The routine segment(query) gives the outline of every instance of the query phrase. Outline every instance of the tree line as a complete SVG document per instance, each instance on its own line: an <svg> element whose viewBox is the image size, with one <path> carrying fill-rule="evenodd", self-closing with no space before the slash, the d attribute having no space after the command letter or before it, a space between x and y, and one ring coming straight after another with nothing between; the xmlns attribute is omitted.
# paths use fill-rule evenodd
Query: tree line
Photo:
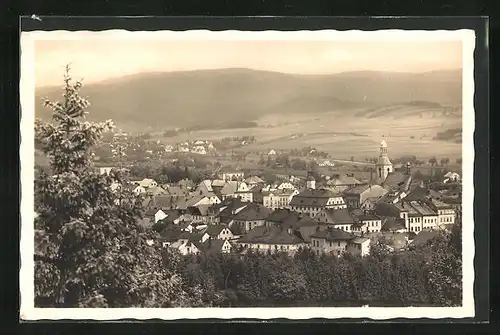
<svg viewBox="0 0 500 335"><path fill-rule="evenodd" d="M285 253L262 253L249 251L245 256L222 254L186 256L178 263L180 272L185 279L184 283L187 287L203 287L205 303L223 307L290 306L360 306L366 304L373 306L460 306L462 299L462 278L460 229L450 233L443 233L427 244L410 250L393 253L388 253L381 248L373 247L371 255L362 258L347 254L342 257L327 254L317 255L309 249L302 249L292 256Z"/></svg>

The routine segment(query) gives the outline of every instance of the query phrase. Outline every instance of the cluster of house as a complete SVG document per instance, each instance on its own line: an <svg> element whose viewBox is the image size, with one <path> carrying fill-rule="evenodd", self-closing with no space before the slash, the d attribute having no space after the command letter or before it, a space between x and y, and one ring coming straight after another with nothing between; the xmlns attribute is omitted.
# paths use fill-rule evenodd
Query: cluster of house
<svg viewBox="0 0 500 335"><path fill-rule="evenodd" d="M242 171L230 169L221 169L217 179L204 181L193 188L178 186L158 186L154 180L145 179L137 183L138 192L150 194L145 205L147 209L145 225L160 224L162 228L160 244L165 247L176 249L183 254L245 252L252 250L271 252L282 251L292 253L301 248L310 248L317 253L349 253L363 256L369 254L371 245L382 234L403 234L405 242L392 249L407 247L413 240L419 241L442 229L451 229L456 220L460 204L450 202L445 190L437 191L430 190L421 182L413 182L409 166L403 171L395 171L387 155L387 144L382 140L377 166L377 179L364 184L351 175L336 175L324 181L316 181L310 174L306 180L294 177L276 184L269 184L257 176L246 177ZM422 233L422 238L415 238Z"/></svg>
<svg viewBox="0 0 500 335"><path fill-rule="evenodd" d="M198 140L194 141L187 141L180 143L176 145L165 145L165 152L182 152L187 153L189 152L197 154L204 155L215 152L216 148L212 142L204 140Z"/></svg>

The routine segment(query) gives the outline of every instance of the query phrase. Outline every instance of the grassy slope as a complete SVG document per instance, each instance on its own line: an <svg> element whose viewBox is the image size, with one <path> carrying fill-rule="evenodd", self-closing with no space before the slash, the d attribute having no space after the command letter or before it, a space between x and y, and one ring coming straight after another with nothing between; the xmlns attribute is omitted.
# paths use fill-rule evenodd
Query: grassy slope
<svg viewBox="0 0 500 335"><path fill-rule="evenodd" d="M241 69L215 70L141 74L84 86L82 93L92 98L91 117L100 120L111 118L120 125L126 125L136 130L165 129L177 126L182 127L197 124L212 124L227 121L244 121L255 120L271 114L285 115L327 112L333 110L350 110L355 107L365 108L402 102L420 100L448 104L459 104L461 99L461 79L459 71L449 71L420 74L411 74L372 72L350 72L332 75L296 75ZM61 93L58 88L38 88L35 95L58 99ZM47 111L38 105L36 111L38 117L47 118Z"/></svg>

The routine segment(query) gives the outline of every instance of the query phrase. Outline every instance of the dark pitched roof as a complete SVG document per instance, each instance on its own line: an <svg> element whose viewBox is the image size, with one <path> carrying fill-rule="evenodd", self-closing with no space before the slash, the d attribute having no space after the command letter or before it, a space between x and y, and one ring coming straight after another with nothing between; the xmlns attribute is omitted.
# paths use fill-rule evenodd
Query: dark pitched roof
<svg viewBox="0 0 500 335"><path fill-rule="evenodd" d="M187 207L186 212L187 215L188 214L196 216L202 216L202 214L199 208L193 206Z"/></svg>
<svg viewBox="0 0 500 335"><path fill-rule="evenodd" d="M148 203L148 207L155 208L159 208L163 209L170 208L174 202L173 197L168 195L160 195L152 197Z"/></svg>
<svg viewBox="0 0 500 335"><path fill-rule="evenodd" d="M353 185L360 184L360 181L355 178L351 176L343 175L334 175L327 183L327 185L335 185L339 186L346 185Z"/></svg>
<svg viewBox="0 0 500 335"><path fill-rule="evenodd" d="M189 236L189 241L194 243L198 242L199 244L201 240L204 234L205 233L190 233Z"/></svg>
<svg viewBox="0 0 500 335"><path fill-rule="evenodd" d="M205 231L208 235L213 236L218 236L225 228L229 228L225 225L214 225L210 224L212 225L208 225L206 230Z"/></svg>
<svg viewBox="0 0 500 335"><path fill-rule="evenodd" d="M299 213L292 211L288 209L276 209L266 218L266 222L267 221L275 223L284 223L285 221L290 222L291 220L294 221L299 221L301 217Z"/></svg>
<svg viewBox="0 0 500 335"><path fill-rule="evenodd" d="M317 198L307 197L303 197L299 195L295 195L290 202L289 206L298 206L319 207L325 207L328 201L328 198L321 197Z"/></svg>
<svg viewBox="0 0 500 335"><path fill-rule="evenodd" d="M328 228L323 230L320 229L316 231L312 236L311 234L311 238L315 238L324 239L328 241L339 241L343 240L347 241L351 240L355 238L355 236L340 229L332 228Z"/></svg>
<svg viewBox="0 0 500 335"><path fill-rule="evenodd" d="M354 224L355 222L353 217L350 213L348 209L324 209L317 215L320 215L325 214L328 221L326 222L329 224Z"/></svg>
<svg viewBox="0 0 500 335"><path fill-rule="evenodd" d="M296 197L307 198L323 198L328 199L333 197L340 196L340 195L325 189L306 189L297 194Z"/></svg>
<svg viewBox="0 0 500 335"><path fill-rule="evenodd" d="M271 227L259 226L252 229L244 236L238 241L241 243L250 243L273 244L296 244L303 243L303 240L293 233L289 233L287 229L285 229L278 227Z"/></svg>
<svg viewBox="0 0 500 335"><path fill-rule="evenodd" d="M263 206L259 204L249 203L247 207L246 207L234 216L234 220L247 221L260 220L264 220L270 215L271 211L270 209Z"/></svg>
<svg viewBox="0 0 500 335"><path fill-rule="evenodd" d="M389 217L399 217L399 211L400 211L399 207L395 204L389 203L380 202L376 204L375 209L375 214L380 216Z"/></svg>
<svg viewBox="0 0 500 335"><path fill-rule="evenodd" d="M370 185L368 184L359 184L361 185L357 185L350 187L343 191L344 194L349 195L358 195L364 192L370 188Z"/></svg>
<svg viewBox="0 0 500 335"><path fill-rule="evenodd" d="M242 227L239 225L233 225L229 228L233 235L238 236L243 235L244 233L243 227Z"/></svg>
<svg viewBox="0 0 500 335"><path fill-rule="evenodd" d="M409 175L405 173L397 171L396 171L389 173L387 177L382 184L386 188L388 188L394 190L401 190L408 189L412 180L411 175Z"/></svg>
<svg viewBox="0 0 500 335"><path fill-rule="evenodd" d="M308 217L310 216L305 216L299 220L294 226L295 227L308 227L313 226L315 227L321 224L316 220L313 218Z"/></svg>
<svg viewBox="0 0 500 335"><path fill-rule="evenodd" d="M169 242L174 242L181 238L182 233L184 232L179 228L181 227L172 226L168 226L160 232L161 239L164 241Z"/></svg>
<svg viewBox="0 0 500 335"><path fill-rule="evenodd" d="M429 197L429 193L428 189L417 186L410 192L409 193L405 198L406 201L423 201L425 200Z"/></svg>
<svg viewBox="0 0 500 335"><path fill-rule="evenodd" d="M319 229L319 231L326 230L328 226L315 223L314 225L312 224L308 224L299 226L295 228L295 233L301 237L304 241L304 242L309 243L311 242L311 236L315 234Z"/></svg>
<svg viewBox="0 0 500 335"><path fill-rule="evenodd" d="M207 239L203 244L199 243L199 245L198 249L204 253L206 254L210 254L221 253L223 247L226 242L226 240L214 239Z"/></svg>

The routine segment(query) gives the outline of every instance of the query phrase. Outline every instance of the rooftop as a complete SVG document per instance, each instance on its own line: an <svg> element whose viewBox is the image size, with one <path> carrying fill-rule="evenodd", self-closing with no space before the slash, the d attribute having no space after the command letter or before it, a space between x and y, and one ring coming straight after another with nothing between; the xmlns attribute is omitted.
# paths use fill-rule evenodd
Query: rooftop
<svg viewBox="0 0 500 335"><path fill-rule="evenodd" d="M354 224L355 222L353 217L349 211L348 209L323 209L319 214L318 212L318 216L325 216L328 224Z"/></svg>
<svg viewBox="0 0 500 335"><path fill-rule="evenodd" d="M299 213L292 211L288 209L275 209L266 219L266 221L277 223L282 223L290 220L299 221L301 217Z"/></svg>
<svg viewBox="0 0 500 335"><path fill-rule="evenodd" d="M359 185L356 185L352 187L350 187L343 192L344 194L353 195L358 195L362 193L371 188L371 185L367 184L363 184Z"/></svg>
<svg viewBox="0 0 500 335"><path fill-rule="evenodd" d="M251 203L248 204L248 205L234 216L234 220L247 221L261 220L265 220L271 213L271 210L259 204Z"/></svg>
<svg viewBox="0 0 500 335"><path fill-rule="evenodd" d="M324 239L327 241L348 241L352 240L356 237L355 236L340 229L334 228L328 228L328 229L316 231L311 237L312 238Z"/></svg>
<svg viewBox="0 0 500 335"><path fill-rule="evenodd" d="M305 242L296 235L287 231L289 230L278 227L271 227L259 226L252 229L244 236L239 240L239 243L249 243L272 244L297 244Z"/></svg>

